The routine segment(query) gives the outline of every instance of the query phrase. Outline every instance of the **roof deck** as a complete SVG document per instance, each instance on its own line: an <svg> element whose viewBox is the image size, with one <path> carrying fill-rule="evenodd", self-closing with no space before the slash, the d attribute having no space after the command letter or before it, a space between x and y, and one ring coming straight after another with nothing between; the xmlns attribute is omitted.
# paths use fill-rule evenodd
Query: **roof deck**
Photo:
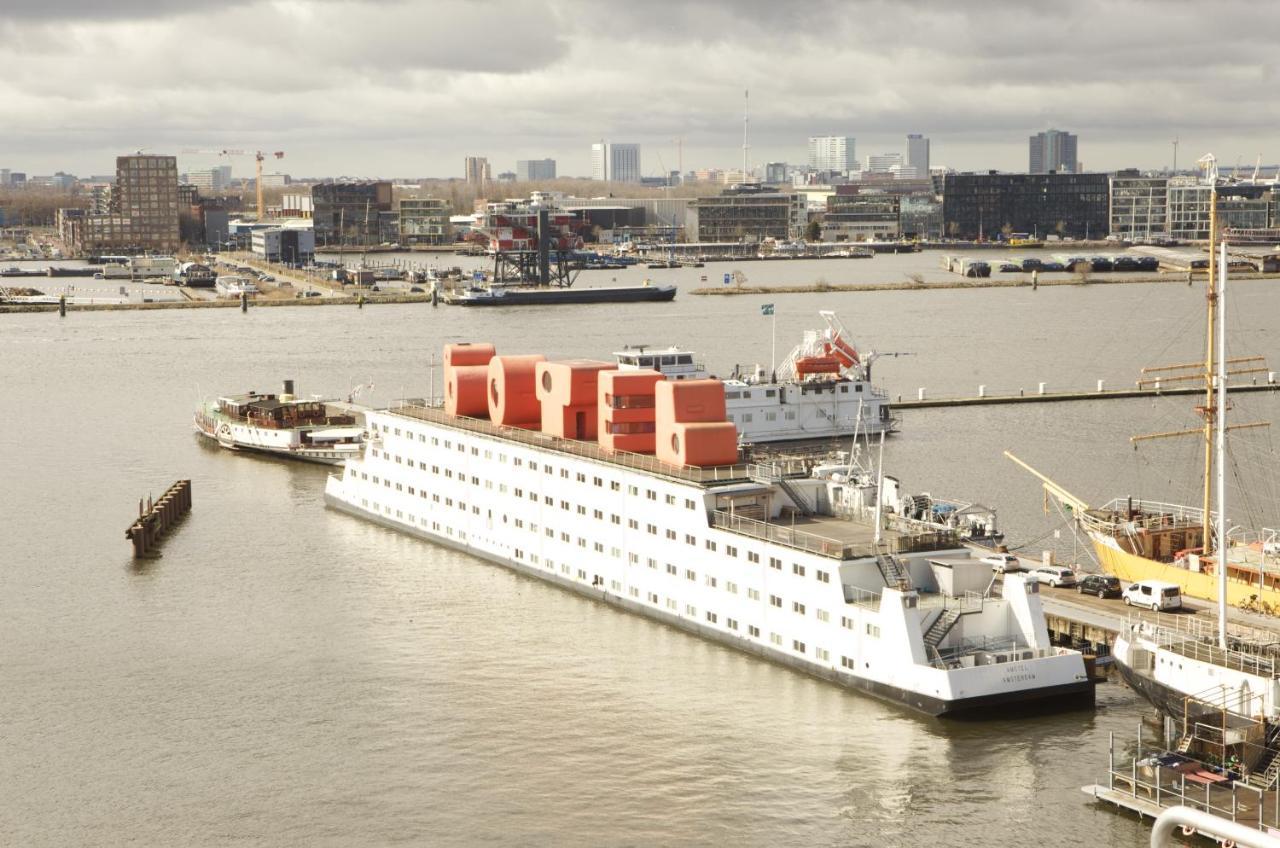
<svg viewBox="0 0 1280 848"><path fill-rule="evenodd" d="M763 521L734 514L720 509L710 513L713 526L794 548L841 560L860 559L882 553L896 554L957 548L961 544L953 532L902 533L891 529L882 529L878 546L873 525L837 516L814 515L777 520Z"/></svg>
<svg viewBox="0 0 1280 848"><path fill-rule="evenodd" d="M701 484L705 486L751 481L754 465L750 463L706 467L673 465L660 461L654 455L606 450L593 441L564 439L537 431L496 425L485 419L449 415L439 406L429 406L417 401L400 401L392 404L387 411L400 415L464 431L476 433L506 441L588 459L668 478ZM808 475L811 465L810 461L797 460L787 465L787 472L796 475Z"/></svg>

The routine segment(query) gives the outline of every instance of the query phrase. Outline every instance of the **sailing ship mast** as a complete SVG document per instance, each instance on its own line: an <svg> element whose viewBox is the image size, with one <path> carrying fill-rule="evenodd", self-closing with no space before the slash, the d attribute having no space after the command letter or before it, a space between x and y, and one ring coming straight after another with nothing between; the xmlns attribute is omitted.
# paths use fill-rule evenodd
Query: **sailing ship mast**
<svg viewBox="0 0 1280 848"><path fill-rule="evenodd" d="M1216 159L1210 152L1198 161L1205 169L1210 186L1209 235L1209 260L1206 298L1207 302L1206 352L1204 373L1206 393L1203 411L1204 423L1204 467L1202 511L1203 529L1203 553L1208 556L1212 535L1211 505L1214 459L1215 421L1221 411L1217 407L1215 399L1216 354L1215 335L1217 324L1218 294L1217 281L1217 240L1216 195L1217 174ZM1219 563L1219 571L1225 574L1225 563ZM1219 586L1224 595L1226 587Z"/></svg>

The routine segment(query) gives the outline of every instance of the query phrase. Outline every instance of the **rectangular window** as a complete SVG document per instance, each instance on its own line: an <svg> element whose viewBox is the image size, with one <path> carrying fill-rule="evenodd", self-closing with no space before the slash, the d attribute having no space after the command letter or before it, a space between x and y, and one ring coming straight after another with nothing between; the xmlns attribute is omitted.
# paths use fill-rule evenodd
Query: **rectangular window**
<svg viewBox="0 0 1280 848"><path fill-rule="evenodd" d="M793 640L793 650L798 653L805 653L806 649L805 643L798 640Z"/></svg>
<svg viewBox="0 0 1280 848"><path fill-rule="evenodd" d="M748 625L748 630L749 636L757 638L760 636L760 632L759 628L753 625Z"/></svg>
<svg viewBox="0 0 1280 848"><path fill-rule="evenodd" d="M826 610L816 609L815 614L818 620L824 622L829 622L830 618L829 614Z"/></svg>
<svg viewBox="0 0 1280 848"><path fill-rule="evenodd" d="M686 499L685 504L686 508L691 510L696 509L696 502L692 499Z"/></svg>
<svg viewBox="0 0 1280 848"><path fill-rule="evenodd" d="M797 602L793 602L793 611L798 614L804 615L806 611L805 605L801 603Z"/></svg>
<svg viewBox="0 0 1280 848"><path fill-rule="evenodd" d="M769 562L770 567L776 570L781 570L781 559L774 557L770 557Z"/></svg>
<svg viewBox="0 0 1280 848"><path fill-rule="evenodd" d="M769 598L770 605L778 608L782 608L782 599L778 596L774 595L770 595L770 600Z"/></svg>
<svg viewBox="0 0 1280 848"><path fill-rule="evenodd" d="M738 549L734 546L730 545L726 545L725 552L727 556L732 557L736 557L738 553Z"/></svg>
<svg viewBox="0 0 1280 848"><path fill-rule="evenodd" d="M738 585L731 581L726 581L726 591L734 594L738 594Z"/></svg>
<svg viewBox="0 0 1280 848"><path fill-rule="evenodd" d="M717 623L717 614L712 612L706 612L706 618L708 622L713 624Z"/></svg>
<svg viewBox="0 0 1280 848"><path fill-rule="evenodd" d="M805 567L799 564L793 562L793 574L800 576L805 576Z"/></svg>
<svg viewBox="0 0 1280 848"><path fill-rule="evenodd" d="M760 598L760 594L758 590L750 588L748 588L747 593L749 599L758 601Z"/></svg>
<svg viewBox="0 0 1280 848"><path fill-rule="evenodd" d="M828 583L830 582L830 575L828 572L820 570L816 570L815 574L816 578L819 582Z"/></svg>
<svg viewBox="0 0 1280 848"><path fill-rule="evenodd" d="M760 557L758 553L754 552L748 551L747 556L748 561L754 563L760 563Z"/></svg>
<svg viewBox="0 0 1280 848"><path fill-rule="evenodd" d="M705 541L705 546L707 550L714 552L717 548L717 543L709 539Z"/></svg>
<svg viewBox="0 0 1280 848"><path fill-rule="evenodd" d="M714 589L717 585L717 578L713 576L707 575L705 579L706 579L706 584Z"/></svg>
<svg viewBox="0 0 1280 848"><path fill-rule="evenodd" d="M696 571L689 569L685 569L685 578L691 581L696 581Z"/></svg>
<svg viewBox="0 0 1280 848"><path fill-rule="evenodd" d="M726 619L726 625L729 629L737 631L738 627L738 623L737 620L730 618Z"/></svg>
<svg viewBox="0 0 1280 848"><path fill-rule="evenodd" d="M685 542L692 546L696 546L696 537L691 534L685 534Z"/></svg>

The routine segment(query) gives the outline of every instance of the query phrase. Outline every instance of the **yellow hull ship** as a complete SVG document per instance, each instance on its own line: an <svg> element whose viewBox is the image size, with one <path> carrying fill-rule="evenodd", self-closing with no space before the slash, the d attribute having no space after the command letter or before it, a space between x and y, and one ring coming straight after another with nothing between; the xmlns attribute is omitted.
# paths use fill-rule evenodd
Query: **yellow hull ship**
<svg viewBox="0 0 1280 848"><path fill-rule="evenodd" d="M1101 529L1089 528L1088 532L1096 555L1103 571L1124 581L1157 580L1178 585L1184 595L1211 601L1218 600L1217 561L1212 557L1202 557L1191 551L1169 561L1154 559L1125 550L1117 538ZM1234 545L1228 550L1228 566L1225 603L1234 606L1266 603L1280 610L1280 563L1275 552L1275 532L1263 531L1263 538L1270 537L1270 543L1261 540Z"/></svg>

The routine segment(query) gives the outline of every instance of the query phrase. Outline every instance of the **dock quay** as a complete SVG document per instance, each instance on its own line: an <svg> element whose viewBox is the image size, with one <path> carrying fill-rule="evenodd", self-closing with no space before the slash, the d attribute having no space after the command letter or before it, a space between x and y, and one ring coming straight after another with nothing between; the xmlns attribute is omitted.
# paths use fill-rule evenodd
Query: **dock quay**
<svg viewBox="0 0 1280 848"><path fill-rule="evenodd" d="M1042 383L1032 394L1021 390L1018 394L987 394L984 386L979 386L979 394L975 396L930 398L924 388L919 389L915 399L903 399L901 395L891 404L894 410L925 409L1027 403L1044 403L1139 398L1184 395L1203 395L1205 389L1201 386L1181 386L1158 388L1141 388L1107 389L1100 380L1097 389L1056 392L1046 392ZM1266 382L1228 386L1229 392L1266 392L1280 390L1280 385L1274 372L1269 372Z"/></svg>
<svg viewBox="0 0 1280 848"><path fill-rule="evenodd" d="M183 479L174 483L155 502L148 498L144 509L144 501L139 500L139 517L125 532L125 536L132 541L135 559L158 556L154 551L162 539L192 507L191 479Z"/></svg>
<svg viewBox="0 0 1280 848"><path fill-rule="evenodd" d="M1264 788L1245 779L1231 779L1225 775L1196 768L1197 764L1177 761L1160 747L1144 747L1141 726L1139 726L1136 748L1126 762L1117 762L1114 732L1110 734L1107 774L1103 782L1082 787L1083 792L1096 800L1153 820L1171 808L1181 807L1206 813L1221 822L1212 832L1184 825L1181 832L1184 837L1199 835L1223 845L1271 845L1280 837L1280 788Z"/></svg>

